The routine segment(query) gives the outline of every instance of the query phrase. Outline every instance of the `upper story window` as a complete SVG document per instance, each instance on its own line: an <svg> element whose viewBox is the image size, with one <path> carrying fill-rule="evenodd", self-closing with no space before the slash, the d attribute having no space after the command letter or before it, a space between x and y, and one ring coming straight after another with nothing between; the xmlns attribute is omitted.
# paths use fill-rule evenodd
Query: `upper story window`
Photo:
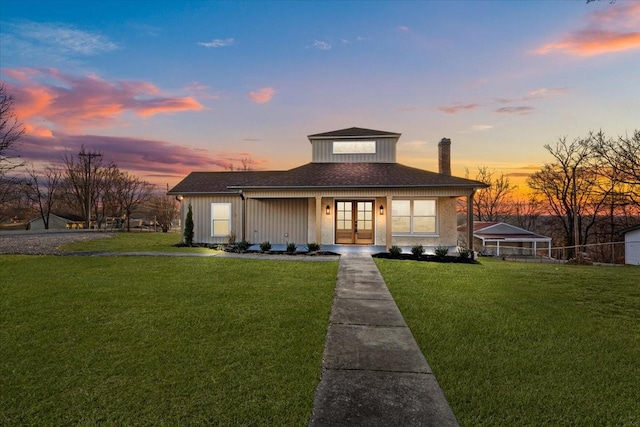
<svg viewBox="0 0 640 427"><path fill-rule="evenodd" d="M212 221L211 236L214 237L229 236L231 231L231 203L211 203L211 223Z"/></svg>
<svg viewBox="0 0 640 427"><path fill-rule="evenodd" d="M376 141L333 141L333 154L376 154Z"/></svg>
<svg viewBox="0 0 640 427"><path fill-rule="evenodd" d="M392 200L392 234L435 234L437 230L436 200Z"/></svg>

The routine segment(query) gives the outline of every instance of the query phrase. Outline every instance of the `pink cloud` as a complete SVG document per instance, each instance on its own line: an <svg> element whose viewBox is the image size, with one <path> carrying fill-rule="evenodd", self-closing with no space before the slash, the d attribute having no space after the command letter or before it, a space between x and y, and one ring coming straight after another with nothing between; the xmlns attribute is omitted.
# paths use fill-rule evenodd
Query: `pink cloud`
<svg viewBox="0 0 640 427"><path fill-rule="evenodd" d="M269 102L275 94L275 90L270 87L266 87L258 90L254 92L254 91L249 92L248 97L255 103L259 104L263 104Z"/></svg>
<svg viewBox="0 0 640 427"><path fill-rule="evenodd" d="M104 163L114 162L120 169L132 172L144 179L163 185L168 182L172 185L192 171L211 171L225 169L231 163L240 164L242 158L252 158L254 166L264 165L267 160L254 158L250 152L211 152L207 150L175 144L165 141L144 139L132 137L113 137L98 135L70 135L62 133L41 136L34 132L30 132L21 141L21 156L25 161L47 163L59 161L66 154L75 155L83 144L88 149L102 153Z"/></svg>
<svg viewBox="0 0 640 427"><path fill-rule="evenodd" d="M54 129L80 131L88 127L107 127L119 121L122 114L129 111L142 117L146 117L162 113L173 113L187 111L198 111L204 108L195 98L165 96L153 83L134 81L107 81L96 75L74 76L60 72L54 69L19 69L17 70L4 70L3 73L17 80L17 84L8 85L8 89L15 99L16 112L26 124L37 121L47 123Z"/></svg>
<svg viewBox="0 0 640 427"><path fill-rule="evenodd" d="M401 25L397 27L398 30L403 32L407 32L411 30L410 29L408 26Z"/></svg>
<svg viewBox="0 0 640 427"><path fill-rule="evenodd" d="M525 106L515 106L513 107L504 107L494 110L494 112L504 114L513 114L524 115L532 113L535 109L533 107Z"/></svg>
<svg viewBox="0 0 640 427"><path fill-rule="evenodd" d="M456 114L462 111L472 110L478 107L478 104L471 104L461 105L456 105L444 107L438 107L437 109L448 114Z"/></svg>
<svg viewBox="0 0 640 427"><path fill-rule="evenodd" d="M640 25L640 3L634 2L619 2L611 5L604 9L592 12L588 17L586 27L561 36L555 41L546 44L533 51L537 54L544 55L555 51L578 56L591 56L640 48L640 33L638 29Z"/></svg>

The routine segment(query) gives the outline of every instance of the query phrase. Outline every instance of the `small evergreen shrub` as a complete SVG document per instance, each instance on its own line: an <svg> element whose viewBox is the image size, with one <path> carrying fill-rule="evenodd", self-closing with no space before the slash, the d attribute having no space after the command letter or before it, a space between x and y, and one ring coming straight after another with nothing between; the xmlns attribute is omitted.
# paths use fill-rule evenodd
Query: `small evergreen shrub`
<svg viewBox="0 0 640 427"><path fill-rule="evenodd" d="M296 244L294 243L288 243L286 247L286 252L289 254L294 254L297 248Z"/></svg>
<svg viewBox="0 0 640 427"><path fill-rule="evenodd" d="M425 251L423 246L421 245L416 245L411 248L411 251L414 256L419 257L424 254Z"/></svg>
<svg viewBox="0 0 640 427"><path fill-rule="evenodd" d="M458 249L458 254L461 259L470 259L472 254L470 249L461 247L461 248Z"/></svg>
<svg viewBox="0 0 640 427"><path fill-rule="evenodd" d="M393 256L399 256L402 252L402 248L394 245L389 248L389 253Z"/></svg>
<svg viewBox="0 0 640 427"><path fill-rule="evenodd" d="M262 252L268 252L270 251L272 246L271 245L269 241L265 241L261 243L260 244L260 248Z"/></svg>
<svg viewBox="0 0 640 427"><path fill-rule="evenodd" d="M321 248L320 244L313 242L307 244L308 250L310 252L316 252L320 250Z"/></svg>
<svg viewBox="0 0 640 427"><path fill-rule="evenodd" d="M435 250L435 255L439 257L444 257L448 254L449 248L445 246L437 246Z"/></svg>
<svg viewBox="0 0 640 427"><path fill-rule="evenodd" d="M184 236L184 241L187 246L193 245L194 233L194 226L192 208L191 204L188 205L188 210L185 221Z"/></svg>
<svg viewBox="0 0 640 427"><path fill-rule="evenodd" d="M243 239L243 240L237 243L237 249L241 252L246 252L249 248L252 245L247 240Z"/></svg>

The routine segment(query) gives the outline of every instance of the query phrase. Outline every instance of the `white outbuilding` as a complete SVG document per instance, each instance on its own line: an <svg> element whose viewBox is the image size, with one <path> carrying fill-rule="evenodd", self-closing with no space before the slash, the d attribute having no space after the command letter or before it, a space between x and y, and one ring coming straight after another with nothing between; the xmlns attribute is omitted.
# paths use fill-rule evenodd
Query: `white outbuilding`
<svg viewBox="0 0 640 427"><path fill-rule="evenodd" d="M640 225L637 226L628 229L624 231L625 239L625 263L632 265L640 265Z"/></svg>

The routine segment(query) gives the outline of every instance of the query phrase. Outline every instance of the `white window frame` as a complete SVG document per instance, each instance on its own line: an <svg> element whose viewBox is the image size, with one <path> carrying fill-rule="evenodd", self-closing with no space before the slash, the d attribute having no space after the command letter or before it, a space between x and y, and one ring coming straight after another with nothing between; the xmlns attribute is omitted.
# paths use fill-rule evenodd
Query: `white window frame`
<svg viewBox="0 0 640 427"><path fill-rule="evenodd" d="M223 203L215 202L211 204L211 237L225 237L231 235L232 225L232 203ZM215 234L214 229L215 231L215 225L216 221L223 222L228 222L228 232L225 234ZM227 207L228 217L226 218L215 218L214 212L216 207Z"/></svg>
<svg viewBox="0 0 640 427"><path fill-rule="evenodd" d="M391 212L393 224L393 202L409 202L409 217L410 227L409 232L396 232L392 230L392 236L412 236L416 235L425 236L438 236L438 204L437 199L394 199L391 201L392 207ZM414 201L430 201L434 203L434 215L415 215L414 208ZM421 218L433 218L435 226L433 231L423 232L415 231L414 226L414 220L416 217ZM406 217L406 215L402 215L399 217Z"/></svg>

